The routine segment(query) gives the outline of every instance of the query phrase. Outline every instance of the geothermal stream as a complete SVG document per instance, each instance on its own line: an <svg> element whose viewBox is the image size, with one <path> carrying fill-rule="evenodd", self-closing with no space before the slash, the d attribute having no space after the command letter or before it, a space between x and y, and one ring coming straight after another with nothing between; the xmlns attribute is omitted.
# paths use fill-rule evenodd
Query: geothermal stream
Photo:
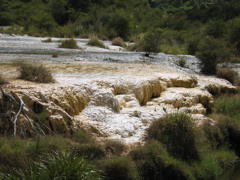
<svg viewBox="0 0 240 180"><path fill-rule="evenodd" d="M22 60L37 62L41 61L53 71L57 83L49 84L41 84L33 83L21 80L11 80L9 84L4 86L5 90L21 97L25 104L33 110L37 108L43 111L48 121L46 123L54 132L65 132L67 133L80 127L87 129L93 133L100 139L110 139L120 141L131 144L143 142L146 130L152 122L164 116L168 113L179 112L185 112L190 114L199 126L204 121L213 121L205 116L207 112L212 109L213 103L213 94L237 91L235 87L225 80L212 77L208 77L197 74L199 71L199 62L194 56L181 56L186 58L188 68L183 68L176 65L179 56L160 54L156 55L152 58L143 58L142 53L126 52L123 49L111 46L109 42L104 42L109 46L109 50L89 47L85 45L87 40L78 39L78 44L86 49L83 51L62 49L57 47L56 43L47 44L40 41L44 38L36 38L24 36L11 37L3 34L0 38L0 55L1 59L0 72L6 77L12 78L17 76L17 69L9 62L17 60L20 56ZM51 58L48 53L56 51L61 54L59 58ZM22 124L28 121L22 116L20 116Z"/></svg>

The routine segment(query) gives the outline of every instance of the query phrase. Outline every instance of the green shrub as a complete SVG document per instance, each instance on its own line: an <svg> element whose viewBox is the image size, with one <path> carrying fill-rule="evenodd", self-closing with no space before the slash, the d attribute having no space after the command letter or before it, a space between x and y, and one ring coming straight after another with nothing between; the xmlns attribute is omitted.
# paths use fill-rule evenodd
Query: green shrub
<svg viewBox="0 0 240 180"><path fill-rule="evenodd" d="M34 162L28 169L24 170L14 170L13 174L7 175L6 176L7 178L16 179L20 178L21 179L43 179L47 180L58 179L80 179L78 180L86 179L97 180L102 179L101 173L102 172L86 161L81 157L78 157L68 153L62 152L54 152L41 157L39 162Z"/></svg>
<svg viewBox="0 0 240 180"><path fill-rule="evenodd" d="M160 52L160 48L162 37L162 30L160 29L156 29L158 30L151 31L145 34L143 38L142 38L138 44L137 50L146 52L146 54L144 55L149 56L151 52L152 53L156 53Z"/></svg>
<svg viewBox="0 0 240 180"><path fill-rule="evenodd" d="M197 53L197 57L201 60L202 65L201 72L205 74L216 74L217 64L219 62L225 62L230 60L232 55L233 55L233 51L231 47L231 45L227 44L224 40L216 39L209 37L207 37L200 43L199 48Z"/></svg>
<svg viewBox="0 0 240 180"><path fill-rule="evenodd" d="M77 41L73 39L69 39L61 41L61 43L59 47L62 48L75 49L79 49L79 46L77 45Z"/></svg>
<svg viewBox="0 0 240 180"><path fill-rule="evenodd" d="M0 85L3 85L8 83L8 81L4 78L3 77L0 73Z"/></svg>
<svg viewBox="0 0 240 180"><path fill-rule="evenodd" d="M233 149L239 157L240 155L240 128L239 121L237 120L235 120L227 116L221 115L222 114L218 114L216 115L212 115L212 117L217 123L217 124L221 131L224 137L224 140L228 148Z"/></svg>
<svg viewBox="0 0 240 180"><path fill-rule="evenodd" d="M50 38L46 39L41 41L47 43L52 42L52 39Z"/></svg>
<svg viewBox="0 0 240 180"><path fill-rule="evenodd" d="M207 23L206 28L206 34L215 37L213 38L218 38L223 36L225 29L225 25L224 21L220 20L211 20Z"/></svg>
<svg viewBox="0 0 240 180"><path fill-rule="evenodd" d="M152 124L147 131L147 139L150 140L156 140L164 144L168 150L169 154L175 157L186 161L199 159L199 153L197 149L196 137L196 133L193 121L190 116L183 113L177 113L175 114L170 114L161 119L158 120L152 123Z"/></svg>
<svg viewBox="0 0 240 180"><path fill-rule="evenodd" d="M107 179L112 180L117 180L115 179L122 180L138 180L139 178L139 176L136 168L134 163L130 158L126 157L113 157L115 158L106 159L103 163L103 170Z"/></svg>
<svg viewBox="0 0 240 180"><path fill-rule="evenodd" d="M228 32L228 38L231 43L234 44L235 48L236 47L238 54L240 53L240 18L238 17L237 17L233 19L228 22L228 27L229 25Z"/></svg>
<svg viewBox="0 0 240 180"><path fill-rule="evenodd" d="M110 39L111 37L112 39L111 34L115 36L115 37L118 36L124 39L127 39L128 35L129 37L131 26L130 28L130 23L129 19L125 14L125 13L121 11L118 11L111 16L108 24L108 28L109 30L114 32L115 33L110 33Z"/></svg>
<svg viewBox="0 0 240 180"><path fill-rule="evenodd" d="M170 156L166 150L163 146L163 145L158 142L155 141L145 145L141 148L139 148L130 152L130 155L136 163L138 170L141 174L142 179L147 180L157 179L161 180L170 179L177 179L181 180L188 179L194 179L193 175L191 174L189 166L183 162L177 160Z"/></svg>
<svg viewBox="0 0 240 180"><path fill-rule="evenodd" d="M128 149L127 145L123 143L115 141L110 141L110 140L106 142L104 148L105 146L105 150L108 154L112 155L116 155L118 156L120 155Z"/></svg>
<svg viewBox="0 0 240 180"><path fill-rule="evenodd" d="M181 67L186 67L187 60L183 57L179 57L181 58L177 61L177 64Z"/></svg>
<svg viewBox="0 0 240 180"><path fill-rule="evenodd" d="M225 171L232 167L235 162L236 162L237 158L234 152L227 150L220 149L220 150L205 154L200 162L193 165L193 171L197 179L219 179L219 178L224 172Z"/></svg>
<svg viewBox="0 0 240 180"><path fill-rule="evenodd" d="M238 79L238 73L232 69L228 68L218 68L217 71L216 75L218 76L216 77L222 78L227 80L233 84L237 84L239 80Z"/></svg>
<svg viewBox="0 0 240 180"><path fill-rule="evenodd" d="M99 40L96 36L92 36L92 38L91 36L87 44L87 45L92 46L94 46L102 48L106 48L106 47L103 43L103 42Z"/></svg>
<svg viewBox="0 0 240 180"><path fill-rule="evenodd" d="M19 78L24 80L33 81L31 82L46 83L50 83L54 82L54 81L53 77L51 73L47 68L42 65L34 65L27 63L21 63L19 64L18 65L18 69L19 67L20 74Z"/></svg>
<svg viewBox="0 0 240 180"><path fill-rule="evenodd" d="M123 47L125 47L126 46L124 40L122 38L118 37L116 39L115 37L112 41L112 45Z"/></svg>
<svg viewBox="0 0 240 180"><path fill-rule="evenodd" d="M188 54L193 55L195 55L198 50L199 46L200 38L199 36L191 36L191 38L187 39L187 50Z"/></svg>

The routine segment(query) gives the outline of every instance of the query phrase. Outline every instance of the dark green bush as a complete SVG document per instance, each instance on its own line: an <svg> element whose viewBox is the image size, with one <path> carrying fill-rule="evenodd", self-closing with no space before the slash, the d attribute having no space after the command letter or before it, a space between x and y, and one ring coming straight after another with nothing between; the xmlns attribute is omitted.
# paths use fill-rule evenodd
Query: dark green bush
<svg viewBox="0 0 240 180"><path fill-rule="evenodd" d="M92 36L91 38L90 36L90 39L87 44L87 45L92 46L94 46L102 48L106 48L106 47L103 42L99 40L96 36Z"/></svg>
<svg viewBox="0 0 240 180"><path fill-rule="evenodd" d="M199 43L201 38L198 36L191 36L191 37L187 39L187 50L188 54L193 55L195 55L198 50L199 47Z"/></svg>
<svg viewBox="0 0 240 180"><path fill-rule="evenodd" d="M157 180L174 179L178 180L190 179L194 179L190 171L189 166L182 162L177 160L170 156L166 150L163 146L163 145L158 142L155 141L145 145L141 148L139 148L130 152L130 155L136 163L136 164L141 175L142 179L146 180L159 179Z"/></svg>
<svg viewBox="0 0 240 180"><path fill-rule="evenodd" d="M111 18L110 19L108 24L109 28L107 29L111 29L115 32L114 34L112 33L116 37L118 36L124 39L127 39L130 33L130 29L131 30L129 18L125 15L125 13L121 11L117 11L116 13L112 14ZM110 38L112 38L111 35Z"/></svg>
<svg viewBox="0 0 240 180"><path fill-rule="evenodd" d="M229 150L225 150L221 149L221 150L211 152L211 153L204 154L204 155L201 161L197 163L193 164L193 166L192 170L195 175L196 178L199 179L208 179L210 180L219 179L221 175L222 175L224 171L228 170L228 168L232 167L233 163L235 163L237 158L234 152L233 152Z"/></svg>
<svg viewBox="0 0 240 180"><path fill-rule="evenodd" d="M210 37L206 37L205 39L201 41L198 51L197 56L201 61L202 65L201 71L205 74L216 74L217 67L217 63L221 62L225 62L230 60L230 59L233 54L233 48L232 50L231 45L227 44L224 40L215 39Z"/></svg>
<svg viewBox="0 0 240 180"><path fill-rule="evenodd" d="M199 159L199 153L197 148L196 135L196 129L194 125L193 121L190 116L183 113L178 113L176 114L169 114L163 118L156 121L151 125L147 131L147 139L150 140L156 140L164 144L168 150L169 154L177 158L188 161L191 160L195 160Z"/></svg>
<svg viewBox="0 0 240 180"><path fill-rule="evenodd" d="M158 30L151 31L145 34L143 38L142 38L138 44L137 50L146 52L146 56L149 56L151 52L152 53L156 53L160 52L160 48L162 37L162 30L160 29L156 29Z"/></svg>
<svg viewBox="0 0 240 180"><path fill-rule="evenodd" d="M207 23L206 28L206 34L215 37L213 38L218 38L223 36L224 34L225 28L225 24L223 20L211 20Z"/></svg>
<svg viewBox="0 0 240 180"><path fill-rule="evenodd" d="M220 129L222 134L223 134L225 144L229 147L229 148L234 150L239 157L240 155L240 128L239 121L231 118L230 117L219 114L217 115L213 115L212 117L216 122L217 120L217 125Z"/></svg>
<svg viewBox="0 0 240 180"><path fill-rule="evenodd" d="M62 48L77 49L79 49L79 46L77 45L77 41L73 39L66 39L68 40L63 40L60 45L59 47Z"/></svg>
<svg viewBox="0 0 240 180"><path fill-rule="evenodd" d="M114 158L106 159L103 163L103 171L107 179L112 180L138 180L139 178L139 176L136 168L134 163L130 158L126 157L112 157Z"/></svg>
<svg viewBox="0 0 240 180"><path fill-rule="evenodd" d="M19 63L18 66L20 73L20 74L19 78L21 79L30 81L40 83L50 83L54 82L54 79L51 73L47 68L42 65L34 65L27 63Z"/></svg>
<svg viewBox="0 0 240 180"><path fill-rule="evenodd" d="M202 126L202 128L206 137L208 140L210 144L212 149L217 149L224 145L226 143L225 140L223 132L221 130L218 125L214 125L209 122L205 122Z"/></svg>
<svg viewBox="0 0 240 180"><path fill-rule="evenodd" d="M238 73L234 70L229 68L217 68L217 74L216 72L217 77L225 79L232 83L232 84L237 85L237 84L239 81L238 77Z"/></svg>

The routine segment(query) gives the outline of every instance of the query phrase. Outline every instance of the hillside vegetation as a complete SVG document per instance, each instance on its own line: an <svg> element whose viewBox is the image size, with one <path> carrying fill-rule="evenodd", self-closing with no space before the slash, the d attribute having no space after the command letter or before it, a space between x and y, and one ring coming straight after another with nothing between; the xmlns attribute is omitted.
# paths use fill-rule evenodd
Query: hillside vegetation
<svg viewBox="0 0 240 180"><path fill-rule="evenodd" d="M91 34L95 34L100 39L112 39L119 37L129 41L138 42L136 46L128 49L135 50L140 50L154 52L163 52L173 54L189 54L196 55L203 61L203 67L202 71L207 74L212 74L216 73L215 65L219 62L239 62L240 44L240 2L237 0L174 0L77 0L1 0L0 7L0 26L10 26L10 28L0 28L0 32L7 33L27 34L37 36L76 37L87 37ZM154 41L154 47L146 48L147 40L154 35L158 36L156 44ZM146 34L147 38L143 38Z"/></svg>

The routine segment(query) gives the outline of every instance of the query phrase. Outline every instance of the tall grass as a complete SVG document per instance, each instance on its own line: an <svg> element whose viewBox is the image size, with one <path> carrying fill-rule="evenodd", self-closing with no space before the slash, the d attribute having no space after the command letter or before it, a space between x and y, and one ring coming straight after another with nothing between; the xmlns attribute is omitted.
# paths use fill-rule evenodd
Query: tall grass
<svg viewBox="0 0 240 180"><path fill-rule="evenodd" d="M17 178L22 179L42 179L47 180L58 179L62 179L91 180L98 180L102 179L101 171L96 168L96 167L89 163L81 157L76 156L68 153L62 152L54 152L52 153L47 155L40 158L41 160L33 163L25 170L16 170L11 174L5 175L5 177L8 177L13 179Z"/></svg>

